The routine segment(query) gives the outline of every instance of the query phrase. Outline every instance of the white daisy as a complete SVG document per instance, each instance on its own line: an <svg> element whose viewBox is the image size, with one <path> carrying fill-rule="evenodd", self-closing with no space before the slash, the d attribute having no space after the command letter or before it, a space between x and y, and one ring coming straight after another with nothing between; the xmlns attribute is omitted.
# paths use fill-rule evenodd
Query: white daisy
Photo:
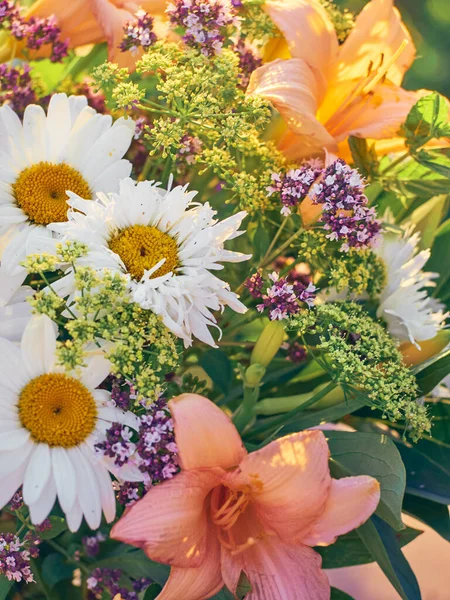
<svg viewBox="0 0 450 600"><path fill-rule="evenodd" d="M55 94L50 100L47 115L40 106L30 105L26 108L22 123L14 111L8 106L0 107L0 237L1 281L0 299L5 302L12 286L21 285L27 273L19 264L29 253L30 243L36 235L52 235L46 227L49 223L64 221L67 217L66 191L70 190L87 199L92 198L97 191L113 192L118 190L118 179L129 176L132 164L122 158L130 145L135 129L134 122L130 119L119 118L113 125L111 116L98 114L87 103L86 97Z"/></svg>
<svg viewBox="0 0 450 600"><path fill-rule="evenodd" d="M0 304L0 337L16 342L20 342L25 328L32 316L32 306L27 302L27 298L33 295L33 289L28 286L21 286L15 292L6 304Z"/></svg>
<svg viewBox="0 0 450 600"><path fill-rule="evenodd" d="M421 271L431 255L429 249L418 252L419 234L409 229L401 235L386 232L382 237L382 241L374 251L384 263L386 271L386 283L380 294L377 316L384 319L390 334L401 342L408 341L420 348L418 342L433 338L443 326L447 314L444 314L439 303L429 297L425 288L435 286L434 280L439 274Z"/></svg>
<svg viewBox="0 0 450 600"><path fill-rule="evenodd" d="M0 338L0 477L2 484L0 488L0 509L7 504L19 487L23 485L23 498L29 509L32 522L38 525L48 516L57 498L72 532L78 529L84 516L91 529L99 528L103 512L108 523L115 518L115 499L109 472L114 470L108 460L96 454L94 446L113 422L125 423L137 430L139 422L134 414L110 407L109 392L96 388L109 373L109 363L98 351L92 354L86 366L78 372L66 372L55 363L56 333L54 324L47 316L36 316L31 319L24 332L20 347L6 339ZM118 472L122 478L135 481L142 479L137 469Z"/></svg>
<svg viewBox="0 0 450 600"><path fill-rule="evenodd" d="M243 233L237 230L247 213L241 212L219 222L213 217L216 213L209 204L198 204L191 201L197 192L187 192L185 187L177 187L169 191L160 188L153 182L136 183L130 179L121 181L119 194L98 194L96 202L88 202L74 194L70 194L69 222L49 225L50 229L72 240L77 240L88 245L89 253L77 262L81 265L101 269L106 268L127 274L130 279L130 290L133 300L145 309L150 309L162 317L164 324L176 335L184 340L186 346L191 345L193 336L212 346L216 345L207 327L217 323L212 312L229 305L235 311L242 313L247 309L230 290L228 285L209 271L223 269L221 262L241 262L251 256L223 249L224 242ZM66 288L63 293L72 291Z"/></svg>

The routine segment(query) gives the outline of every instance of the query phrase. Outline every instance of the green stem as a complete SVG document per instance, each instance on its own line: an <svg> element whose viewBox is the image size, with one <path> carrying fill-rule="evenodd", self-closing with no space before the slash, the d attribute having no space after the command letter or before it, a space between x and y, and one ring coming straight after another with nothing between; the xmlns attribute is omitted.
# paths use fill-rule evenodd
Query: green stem
<svg viewBox="0 0 450 600"><path fill-rule="evenodd" d="M303 229L298 229L294 234L289 237L287 241L278 248L277 249L274 253L261 264L261 267L264 267L271 263L278 256L285 250L289 247L292 242L303 232Z"/></svg>
<svg viewBox="0 0 450 600"><path fill-rule="evenodd" d="M254 388L244 384L244 395L242 403L237 410L233 418L234 423L239 432L243 431L254 416L253 413L253 409L259 397L260 389L259 385Z"/></svg>
<svg viewBox="0 0 450 600"><path fill-rule="evenodd" d="M83 573L87 574L91 571L79 561L75 560L75 558L68 553L66 549L61 546L53 540L48 539L43 541L48 544L55 550L60 554L64 556L68 562L77 566Z"/></svg>
<svg viewBox="0 0 450 600"><path fill-rule="evenodd" d="M390 171L396 167L400 164L410 155L408 151L400 156L388 165L379 175L383 176Z"/></svg>
<svg viewBox="0 0 450 600"><path fill-rule="evenodd" d="M260 265L258 265L258 269L262 264L264 264L265 259L269 256L272 251L282 232L289 218L285 217L283 221L281 223L276 234L273 239L260 263Z"/></svg>

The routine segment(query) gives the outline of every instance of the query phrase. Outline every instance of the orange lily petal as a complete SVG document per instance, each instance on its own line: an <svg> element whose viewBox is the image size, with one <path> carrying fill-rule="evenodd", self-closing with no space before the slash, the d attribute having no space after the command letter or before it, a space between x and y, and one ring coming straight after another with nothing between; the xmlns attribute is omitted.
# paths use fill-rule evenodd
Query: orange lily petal
<svg viewBox="0 0 450 600"><path fill-rule="evenodd" d="M168 579L162 591L158 596L158 600L203 600L209 598L221 590L224 584L221 573L220 564L220 546L212 526L211 525L207 535L207 543L205 556L204 560L198 568L172 568Z"/></svg>
<svg viewBox="0 0 450 600"><path fill-rule="evenodd" d="M309 547L303 545L293 546L285 544L276 537L268 535L253 546L238 555L232 555L226 550L222 550L222 574L234 573L232 580L228 577L225 581L234 594L237 586L236 574L244 571L252 587L252 591L246 596L246 600L330 600L330 587L327 577L321 569L321 557Z"/></svg>
<svg viewBox="0 0 450 600"><path fill-rule="evenodd" d="M404 75L415 59L415 48L411 36L402 22L400 14L394 6L393 0L371 0L358 15L354 28L340 49L339 58L339 79L360 79L367 76L370 64L374 68L387 63L400 47L403 41L407 40L407 45L401 54L387 72L387 76L390 80L399 85Z"/></svg>
<svg viewBox="0 0 450 600"><path fill-rule="evenodd" d="M327 545L333 543L338 536L346 533L358 527L366 521L375 511L380 499L380 486L377 480L368 476L359 476L332 480L330 494L324 512L312 529L302 541L309 545Z"/></svg>
<svg viewBox="0 0 450 600"><path fill-rule="evenodd" d="M179 452L180 465L183 470L217 466L226 469L237 466L247 453L238 432L227 415L211 401L206 398L196 394L183 394L169 401L169 406L174 422L175 437Z"/></svg>
<svg viewBox="0 0 450 600"><path fill-rule="evenodd" d="M252 500L259 518L267 531L275 532L284 541L290 543L300 542L312 525L321 515L326 505L331 481L328 464L329 450L324 434L320 431L309 430L284 437L249 455L241 462L240 468L241 474L236 477L250 484L252 491Z"/></svg>
<svg viewBox="0 0 450 600"><path fill-rule="evenodd" d="M411 108L421 97L427 93L425 90L415 91L407 91L389 82L378 84L372 93L360 96L345 109L327 122L327 127L333 134L338 142L350 135L363 138L382 139L395 137Z"/></svg>
<svg viewBox="0 0 450 600"><path fill-rule="evenodd" d="M221 469L212 469L205 471L197 471L181 472L172 479L152 488L142 499L132 506L114 526L111 532L112 538L143 548L150 559L179 567L199 567L205 559L207 540L207 519L204 503L207 495L220 481Z"/></svg>
<svg viewBox="0 0 450 600"><path fill-rule="evenodd" d="M292 57L304 59L307 64L313 67L326 78L333 67L338 51L338 42L335 30L324 8L315 0L269 0L263 5L263 9L267 12L286 40Z"/></svg>
<svg viewBox="0 0 450 600"><path fill-rule="evenodd" d="M284 61L277 60L256 69L252 74L248 88L246 93L260 95L270 101L281 114L292 132L310 141L309 145L319 148L328 147L333 150L337 147L333 138L316 118L319 101L319 91L313 71L303 59L292 59Z"/></svg>

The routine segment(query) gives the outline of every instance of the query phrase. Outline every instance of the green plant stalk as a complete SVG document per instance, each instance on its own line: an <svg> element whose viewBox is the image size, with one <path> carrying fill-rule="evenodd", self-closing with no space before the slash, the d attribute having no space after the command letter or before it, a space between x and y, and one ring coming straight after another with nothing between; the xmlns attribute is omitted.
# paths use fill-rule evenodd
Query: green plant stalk
<svg viewBox="0 0 450 600"><path fill-rule="evenodd" d="M242 403L237 410L233 418L233 421L238 431L242 432L254 417L254 407L259 397L260 391L259 383L256 387L252 387L244 384L244 394Z"/></svg>

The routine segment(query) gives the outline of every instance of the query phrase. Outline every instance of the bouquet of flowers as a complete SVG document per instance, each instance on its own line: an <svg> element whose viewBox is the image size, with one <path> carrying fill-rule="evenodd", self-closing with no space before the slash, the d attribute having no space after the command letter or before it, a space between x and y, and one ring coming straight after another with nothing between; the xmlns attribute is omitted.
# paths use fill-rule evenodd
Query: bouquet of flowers
<svg viewBox="0 0 450 600"><path fill-rule="evenodd" d="M450 463L449 333L445 326L450 298L449 246L450 131L448 99L430 90L409 91L402 87L402 78L415 59L415 46L392 0L370 0L358 15L328 0L134 0L0 1L0 599L223 600L344 600L351 597L330 585L324 570L376 561L402 600L420 600L418 581L400 549L421 533L403 524L402 513L413 515L449 539Z"/></svg>

